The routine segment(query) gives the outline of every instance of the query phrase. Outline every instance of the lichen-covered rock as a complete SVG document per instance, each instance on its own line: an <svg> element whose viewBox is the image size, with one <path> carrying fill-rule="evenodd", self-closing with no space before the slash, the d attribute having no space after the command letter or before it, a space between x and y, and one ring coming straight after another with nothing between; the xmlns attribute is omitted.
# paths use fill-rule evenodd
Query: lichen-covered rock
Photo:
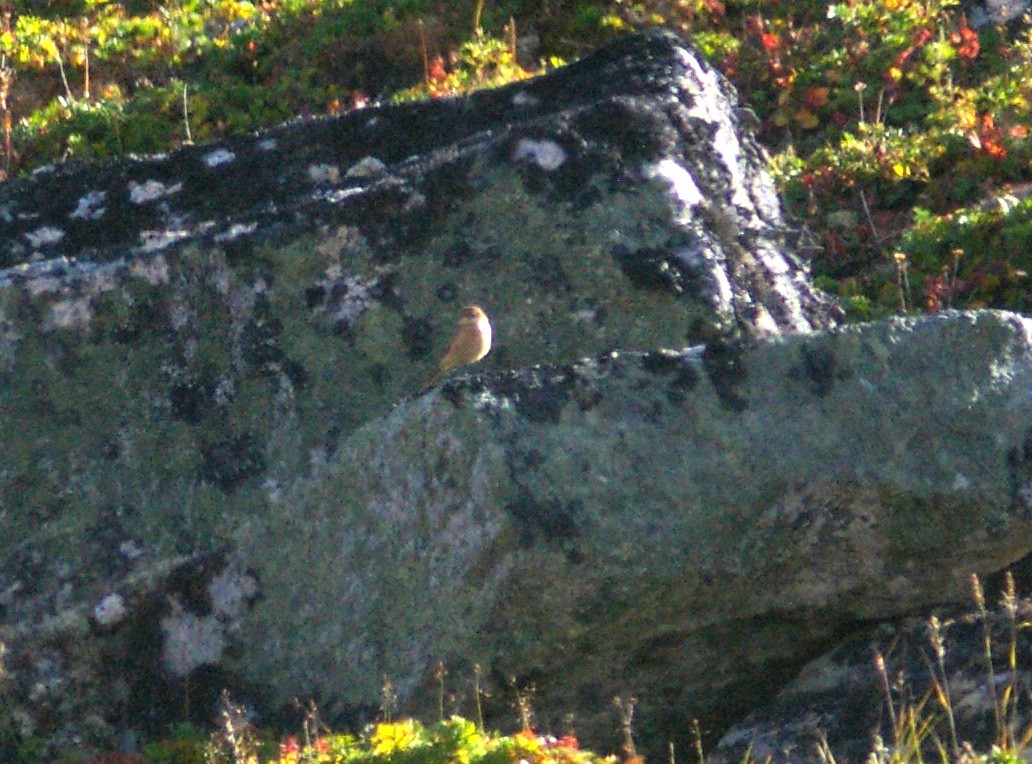
<svg viewBox="0 0 1032 764"><path fill-rule="evenodd" d="M534 684L549 727L572 713L583 736L598 741L613 727L611 696L639 696L638 734L659 751L672 738L685 745L693 716L719 724L757 703L756 680L773 682L851 626L966 597L970 574L995 571L1032 550L1032 396L1032 327L1015 314L943 314L744 345L713 345L677 353L618 354L567 366L457 379L357 431L342 446L340 459L285 491L240 530L238 551L262 583L263 596L247 613L243 632L275 639L243 639L233 670L271 681L270 694L283 703L301 687L342 706L375 705L386 674L408 707L434 708L436 663L469 678L476 662L487 670L495 698L503 697L506 677Z"/></svg>
<svg viewBox="0 0 1032 764"><path fill-rule="evenodd" d="M1017 744L1029 727L1032 703L1026 690L1032 682L1032 640L1026 627L1032 612L1032 601L1007 595L1000 606L981 614L973 604L942 610L925 618L906 618L859 631L810 663L782 691L728 731L707 759L715 764L738 764L744 757L773 764L822 764L829 750L836 761L867 761L871 753L910 752L919 744L924 756L940 757L940 745L955 761L966 746L983 753L1007 740ZM986 655L987 635L992 665Z"/></svg>
<svg viewBox="0 0 1032 764"><path fill-rule="evenodd" d="M124 742L187 714L210 719L214 692L228 685L270 706L311 688L338 717L372 703L385 671L408 698L424 684L425 660L472 661L522 677L597 636L577 631L578 614L619 617L631 590L655 572L657 587L641 604L644 636L673 605L660 559L637 554L656 528L679 532L681 520L648 520L653 502L723 495L727 463L678 459L661 474L642 467L620 479L629 459L663 463L610 440L623 429L662 423L649 447L672 455L688 453L673 439L706 374L722 409L760 427L759 406L743 406L743 368L734 347L714 343L700 361L655 353L636 360L508 376L508 369L734 337L756 340L834 325L835 309L808 281L756 144L738 131L738 113L726 83L667 33L630 37L547 77L467 99L362 111L339 118L309 121L153 158L52 168L0 186L0 641L8 646L6 706L18 730L49 741ZM587 499L621 481L613 502L642 501L639 519L604 527L632 571L613 570L607 592L576 595L577 576L524 594L510 584L546 538L563 550L541 564L607 563L610 550L576 547L581 521L605 514ZM481 303L495 321L495 348L481 366L492 374L473 406L467 387L451 383L434 396L415 399L463 303ZM574 608L565 642L535 642L526 630L553 602ZM803 388L824 391L839 379L816 341L802 361ZM476 643L466 642L466 624L486 618L497 626ZM731 504L716 504L709 522L739 526ZM537 446L516 447L521 430L555 432ZM598 692L607 692L614 672L634 656L599 669ZM621 373L636 385L663 384L659 399L622 386ZM644 652L662 654L678 635L676 625ZM571 410L589 417L575 433L561 428ZM532 598L540 612L510 607L502 597ZM721 419L708 437L733 440ZM976 325L1011 327L1014 322L982 318ZM744 539L762 550L762 528ZM698 505L683 520L711 516ZM574 681L560 705L584 689ZM674 708L658 695L651 708ZM980 360L1002 362L991 348Z"/></svg>

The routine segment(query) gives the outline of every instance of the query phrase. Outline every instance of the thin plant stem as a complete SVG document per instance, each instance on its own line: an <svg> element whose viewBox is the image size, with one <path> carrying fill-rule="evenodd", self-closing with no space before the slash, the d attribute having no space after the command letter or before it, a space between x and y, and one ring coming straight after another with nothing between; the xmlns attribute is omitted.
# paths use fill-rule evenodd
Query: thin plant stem
<svg viewBox="0 0 1032 764"><path fill-rule="evenodd" d="M481 701L481 681L482 669L480 664L474 664L474 696L478 730L484 732L484 725Z"/></svg>
<svg viewBox="0 0 1032 764"><path fill-rule="evenodd" d="M983 588L977 574L972 574L971 581L976 606L983 625L983 644L986 663L988 684L987 688L992 704L996 728L1001 735L1005 734L999 699L996 691L995 676L992 660L992 649L991 626L989 615L986 608Z"/></svg>
<svg viewBox="0 0 1032 764"><path fill-rule="evenodd" d="M885 697L891 725L893 730L897 729L898 724L890 687L884 658L880 651L875 651L875 665L882 691Z"/></svg>
<svg viewBox="0 0 1032 764"><path fill-rule="evenodd" d="M477 0L474 13L473 34L479 38L482 34L481 20L484 4L484 0Z"/></svg>
<svg viewBox="0 0 1032 764"><path fill-rule="evenodd" d="M698 719L693 719L691 725L692 737L698 764L705 764L705 758L702 741L701 730Z"/></svg>
<svg viewBox="0 0 1032 764"><path fill-rule="evenodd" d="M935 664L938 670L937 684L941 683L941 691L939 695L940 704L945 711L950 735L951 748L954 759L959 759L960 749L958 741L949 685L949 681L945 666L945 648L942 633L942 625L936 616L932 616L929 622L929 637L936 659Z"/></svg>

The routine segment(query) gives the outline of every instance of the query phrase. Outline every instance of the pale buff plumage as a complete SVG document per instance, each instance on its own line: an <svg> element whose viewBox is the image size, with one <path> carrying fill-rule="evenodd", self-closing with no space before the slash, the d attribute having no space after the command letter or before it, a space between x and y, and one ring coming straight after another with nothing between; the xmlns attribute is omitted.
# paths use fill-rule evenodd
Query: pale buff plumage
<svg viewBox="0 0 1032 764"><path fill-rule="evenodd" d="M492 337L492 326L486 314L479 306L467 306L462 309L454 334L447 351L440 361L437 369L425 385L431 386L441 379L444 374L457 367L474 363L486 356L491 349Z"/></svg>

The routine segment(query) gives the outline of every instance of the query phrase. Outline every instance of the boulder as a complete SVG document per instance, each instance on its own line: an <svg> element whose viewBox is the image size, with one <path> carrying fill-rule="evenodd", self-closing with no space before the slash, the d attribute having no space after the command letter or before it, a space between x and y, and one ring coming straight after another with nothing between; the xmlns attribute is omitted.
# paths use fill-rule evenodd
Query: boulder
<svg viewBox="0 0 1032 764"><path fill-rule="evenodd" d="M37 696L24 699L29 709L89 698L99 730L117 700L129 726L146 722L140 698L176 703L212 703L217 686L232 685L264 709L286 708L297 695L312 695L331 720L375 712L387 676L403 709L426 715L438 707L437 666L447 666L456 710L471 714L478 665L491 723L502 724L508 683L523 691L533 685L540 726L559 729L570 715L583 739L600 746L612 744L611 696L639 698L636 731L652 753L671 740L684 752L692 717L719 731L755 706L757 684L773 687L854 626L965 598L970 573L987 574L1026 554L1032 546L1029 325L1015 314L945 314L761 341L642 353L615 353L573 364L458 377L358 429L343 441L337 454L288 486L269 486L266 500L219 540L226 553L167 562L160 597L151 581L108 574L106 593L77 608L69 581L61 614L13 631L11 669ZM89 533L80 551L98 550ZM31 593L38 581L19 579Z"/></svg>
<svg viewBox="0 0 1032 764"><path fill-rule="evenodd" d="M764 704L726 732L707 760L715 764L739 764L745 757L774 764L821 764L828 761L828 753L838 761L866 761L873 752L879 760L927 758L957 760L973 752L989 752L993 745L1022 747L1032 709L1026 689L1032 681L1032 643L1027 628L1032 602L1010 590L1003 594L999 607L978 608L975 604L940 609L924 618L911 617L884 622L858 631L809 664L771 702Z"/></svg>
<svg viewBox="0 0 1032 764"><path fill-rule="evenodd" d="M1032 550L1030 325L1014 314L982 313L894 321L756 343L610 355L576 364L456 379L352 434L338 461L284 493L241 536L237 550L262 582L263 597L243 617L248 634L277 634L277 640L241 640L235 670L282 679L269 690L283 704L299 685L345 706L375 703L386 674L404 701L429 713L436 698L434 671L440 661L461 678L482 665L497 699L511 677L518 686L535 685L544 725L555 730L569 713L587 740L611 742L613 695L639 698L636 729L655 754L673 740L686 752L689 721L699 716L714 730L755 704L757 682L774 684L857 624L887 619L967 597L970 574L996 571Z"/></svg>
<svg viewBox="0 0 1032 764"><path fill-rule="evenodd" d="M267 721L307 694L335 724L369 720L383 700L385 676L405 713L435 713L441 692L471 715L475 680L491 723L505 726L512 693L535 687L539 726L558 728L569 714L587 742L610 744L612 694L639 697L636 730L661 751L697 715L718 731L752 708L757 675L771 688L854 624L957 598L970 572L988 574L1029 551L1028 326L1017 315L954 313L836 330L836 307L811 285L755 143L738 129L741 115L726 84L669 33L631 36L547 77L461 100L376 109L300 123L160 157L48 169L0 188L0 584L0 639L7 647L0 723L49 746L133 746L182 719L209 721L223 687ZM473 374L421 391L463 304L481 303L495 322L495 348Z"/></svg>

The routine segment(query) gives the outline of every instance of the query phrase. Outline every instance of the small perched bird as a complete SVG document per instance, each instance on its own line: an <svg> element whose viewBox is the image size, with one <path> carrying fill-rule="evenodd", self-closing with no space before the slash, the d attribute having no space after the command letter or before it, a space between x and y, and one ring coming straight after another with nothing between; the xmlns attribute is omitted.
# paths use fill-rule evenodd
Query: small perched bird
<svg viewBox="0 0 1032 764"><path fill-rule="evenodd" d="M451 369L478 361L488 354L491 348L492 336L491 324L485 312L478 306L467 306L462 309L454 334L447 351L440 361L437 369L427 382L426 387L432 386Z"/></svg>

